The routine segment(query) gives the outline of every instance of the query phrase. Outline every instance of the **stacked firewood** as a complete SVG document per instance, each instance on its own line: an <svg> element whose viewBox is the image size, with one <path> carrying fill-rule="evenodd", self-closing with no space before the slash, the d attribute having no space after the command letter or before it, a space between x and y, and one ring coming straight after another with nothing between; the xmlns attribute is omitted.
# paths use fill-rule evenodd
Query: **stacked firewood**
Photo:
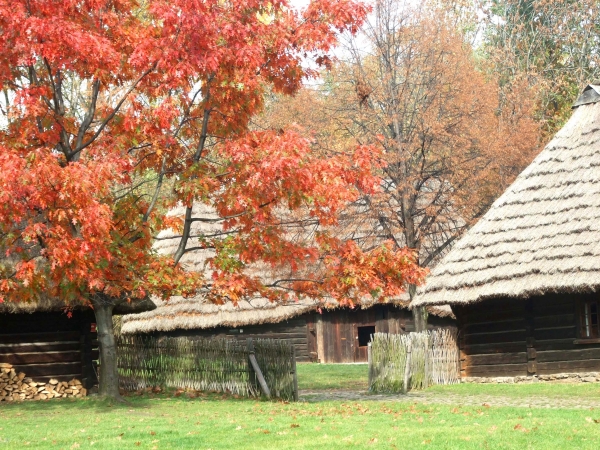
<svg viewBox="0 0 600 450"><path fill-rule="evenodd" d="M79 380L73 379L67 382L51 379L47 382L35 382L24 373L17 373L11 364L0 363L0 402L4 401L8 402L26 400L42 400L54 398L60 398L73 397L80 398L87 395L87 391Z"/></svg>

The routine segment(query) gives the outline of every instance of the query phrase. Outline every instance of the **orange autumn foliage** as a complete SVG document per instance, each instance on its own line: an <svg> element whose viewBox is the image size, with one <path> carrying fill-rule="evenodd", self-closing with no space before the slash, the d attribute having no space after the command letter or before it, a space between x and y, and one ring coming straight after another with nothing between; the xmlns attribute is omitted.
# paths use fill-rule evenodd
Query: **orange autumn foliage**
<svg viewBox="0 0 600 450"><path fill-rule="evenodd" d="M379 189L377 150L370 146L354 146L331 158L323 158L297 130L249 131L249 120L263 108L266 88L285 95L299 91L303 80L317 73L301 63L306 56L324 66L340 31L356 32L369 8L354 0L314 0L301 12L289 7L288 1L158 0L10 1L0 0L0 84L5 94L1 103L4 127L0 136L0 246L6 261L0 266L0 301L33 301L44 295L62 298L66 305L93 304L96 309L152 294L163 296L194 294L200 287L214 288L210 296L221 301L259 293L275 300L287 298L290 287L315 296L354 301L376 289L379 297L396 295L407 282L418 282L423 274L413 263L410 254L383 246L371 254L328 235L329 245L292 242L281 227L279 211L300 211L324 227L336 224L338 213L363 192L373 193ZM201 202L214 208L232 239L209 238L199 244L226 256L213 258L213 278L187 274L177 262L190 248L191 206ZM315 272L313 285L268 286L243 271L244 267L257 262L302 268L304 275L314 260L328 261L326 283ZM152 249L153 237L165 227L181 230L181 247L174 257L157 255ZM184 218L167 217L166 212L180 203L189 208ZM337 279L344 278L354 289L341 289ZM233 258L240 263L226 267L220 264Z"/></svg>
<svg viewBox="0 0 600 450"><path fill-rule="evenodd" d="M293 98L274 98L259 124L284 127L286 123L296 123L310 130L322 154L334 154L359 144L371 144L383 150L378 156L383 188L375 193L364 192L359 200L342 213L343 235L352 236L362 248L371 248L379 242L391 239L397 248L409 247L417 250L419 265L431 267L487 209L532 159L541 146L541 126L534 118L536 100L525 83L515 83L511 92L502 92L497 79L487 77L477 66L473 49L462 29L461 17L455 15L449 5L432 2L411 6L392 0L382 0L375 3L375 10L361 37L348 42L344 52L319 86L307 88Z"/></svg>

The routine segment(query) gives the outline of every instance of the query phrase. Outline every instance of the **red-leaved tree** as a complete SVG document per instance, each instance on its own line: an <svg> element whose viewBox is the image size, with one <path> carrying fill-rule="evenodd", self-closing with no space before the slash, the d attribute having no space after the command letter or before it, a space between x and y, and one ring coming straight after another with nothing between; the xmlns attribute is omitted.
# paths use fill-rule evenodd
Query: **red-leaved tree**
<svg viewBox="0 0 600 450"><path fill-rule="evenodd" d="M378 190L374 147L361 147L325 160L319 157L297 130L249 131L249 119L262 109L265 89L292 95L314 71L301 64L305 57L323 65L339 31L355 31L367 14L367 7L353 0L314 0L301 13L289 7L287 1L245 0L77 0L0 0L0 70L2 127L0 139L0 301L35 302L42 294L62 299L67 307L92 305L96 316L101 353L100 394L118 398L116 350L112 327L113 306L152 295L192 295L201 288L217 301L234 301L245 296L261 295L276 301L293 301L294 296L304 294L350 304L367 295L384 299L399 294L407 283L418 283L424 276L409 251L383 245L367 253L334 237L337 212L363 192ZM185 273L178 263L186 252L200 248L215 249L210 280ZM224 231L216 236L191 236L192 222L212 219L192 216L192 204L203 204L215 211ZM312 239L292 240L282 217L316 218L322 227ZM161 256L152 251L153 237L163 228L179 229L182 241L174 256ZM266 283L245 269L255 263L288 268L292 276ZM165 213L178 204L186 207L184 218L169 217Z"/></svg>

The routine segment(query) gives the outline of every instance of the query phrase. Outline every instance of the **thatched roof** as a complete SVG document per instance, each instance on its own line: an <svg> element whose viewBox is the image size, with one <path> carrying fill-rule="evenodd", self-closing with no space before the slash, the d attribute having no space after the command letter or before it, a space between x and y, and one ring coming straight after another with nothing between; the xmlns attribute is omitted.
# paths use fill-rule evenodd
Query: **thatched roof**
<svg viewBox="0 0 600 450"><path fill-rule="evenodd" d="M507 297L524 298L545 293L596 292L600 289L600 103L590 103L586 101L576 108L570 120L479 221L454 247L433 270L412 305L463 304L491 298ZM592 88L586 88L586 96Z"/></svg>
<svg viewBox="0 0 600 450"><path fill-rule="evenodd" d="M263 298L258 298L240 301L236 307L230 302L219 305L207 301L199 297L190 298L172 297L167 303L159 299L153 299L158 307L154 311L123 316L121 333L126 334L145 333L157 331L169 331L177 329L205 329L223 326L228 327L236 327L269 323L276 323L287 320L305 313L316 311L320 308L330 310L339 307L334 303L328 303L324 304L315 300L305 299L285 304L277 304ZM440 317L453 317L449 306L428 308L430 313ZM408 307L408 297L393 304L399 307ZM363 303L360 308L367 308L377 304L374 302L369 304Z"/></svg>
<svg viewBox="0 0 600 450"><path fill-rule="evenodd" d="M153 299L157 306L155 310L139 314L127 315L123 317L121 333L125 334L142 333L157 331L168 331L178 329L203 329L221 326L234 327L268 323L277 323L305 313L321 309L334 309L339 306L334 302L324 303L318 300L306 299L284 304L274 303L262 297L239 301L237 307L228 301L220 305L207 301L203 292L194 297L186 298L175 296L165 302L157 298ZM194 204L194 217L204 219L192 223L191 236L222 234L222 226L215 212L205 205ZM210 273L206 266L206 259L214 255L213 250L204 249L187 252L180 261L187 270L204 272L209 279ZM180 235L171 230L167 230L160 233L154 248L161 254L174 254L180 242ZM449 307L432 307L430 313L440 317L453 317ZM267 279L272 276L264 267L250 267L252 273ZM409 301L408 294L391 303L399 307L408 307ZM371 299L362 301L358 308L370 308L376 303ZM184 215L184 207L179 207L171 211L171 215ZM195 240L191 239L188 244L191 248L196 245Z"/></svg>
<svg viewBox="0 0 600 450"><path fill-rule="evenodd" d="M21 302L17 303L11 302L6 302L0 303L0 314L19 314L39 312L45 312L62 311L68 306L74 309L86 309L90 307L78 304L76 305L66 305L65 302L57 298L52 298L43 296L35 302ZM113 313L117 315L136 313L140 313L156 309L156 305L148 298L133 300L129 302L124 302L118 305L114 308Z"/></svg>

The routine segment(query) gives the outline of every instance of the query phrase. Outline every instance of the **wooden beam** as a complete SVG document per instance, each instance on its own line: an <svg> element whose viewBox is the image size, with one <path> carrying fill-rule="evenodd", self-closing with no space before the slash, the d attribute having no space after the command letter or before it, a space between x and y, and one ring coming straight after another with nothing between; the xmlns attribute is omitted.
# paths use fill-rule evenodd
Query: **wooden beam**
<svg viewBox="0 0 600 450"><path fill-rule="evenodd" d="M408 385L410 377L411 352L411 346L410 341L407 346L407 352L405 370L402 390L403 394L406 394L408 390Z"/></svg>
<svg viewBox="0 0 600 450"><path fill-rule="evenodd" d="M21 353L5 354L1 355L0 360L3 362L15 365L32 364L55 363L70 362L81 361L81 353L78 349L73 351L68 351L60 352L62 351L37 353Z"/></svg>
<svg viewBox="0 0 600 450"><path fill-rule="evenodd" d="M269 398L271 397L270 391L261 371L254 354L250 354L249 357L250 361L258 379L261 389L266 397Z"/></svg>
<svg viewBox="0 0 600 450"><path fill-rule="evenodd" d="M253 370L258 380L260 386L263 393L267 398L271 398L270 390L268 386L256 359L254 349L253 343L251 337L247 341L247 348L249 352L249 360Z"/></svg>
<svg viewBox="0 0 600 450"><path fill-rule="evenodd" d="M296 354L295 347L296 346L292 345L292 359L293 381L293 393L294 401L299 401L298 384L297 372L296 359Z"/></svg>
<svg viewBox="0 0 600 450"><path fill-rule="evenodd" d="M316 313L316 329L317 351L317 361L321 363L327 362L325 359L324 333L324 330L322 314Z"/></svg>

